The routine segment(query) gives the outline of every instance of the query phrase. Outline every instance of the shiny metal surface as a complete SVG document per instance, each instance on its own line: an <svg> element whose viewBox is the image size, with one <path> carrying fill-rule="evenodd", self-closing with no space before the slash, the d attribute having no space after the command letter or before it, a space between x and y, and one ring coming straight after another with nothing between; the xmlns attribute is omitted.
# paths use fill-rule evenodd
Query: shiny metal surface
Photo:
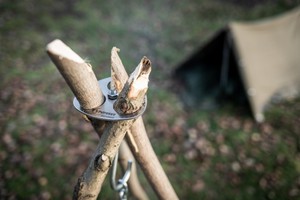
<svg viewBox="0 0 300 200"><path fill-rule="evenodd" d="M111 90L109 88L109 84L111 80L111 78L104 78L106 79L99 80L98 83L105 98L104 102L99 109L97 113L93 114L88 113L83 110L80 105L78 101L75 96L73 103L73 104L76 109L77 110L83 114L96 119L108 121L116 121L133 119L138 117L143 114L146 109L147 103L147 99L145 96L144 102L140 110L130 115L120 115L113 109L113 105L116 100L112 100L108 98L108 94L109 96L111 94Z"/></svg>

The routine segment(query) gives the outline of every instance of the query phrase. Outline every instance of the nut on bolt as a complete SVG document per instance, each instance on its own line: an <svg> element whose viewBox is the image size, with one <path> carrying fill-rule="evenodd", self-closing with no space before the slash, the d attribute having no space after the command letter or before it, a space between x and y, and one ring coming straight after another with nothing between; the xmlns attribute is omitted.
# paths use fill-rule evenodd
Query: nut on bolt
<svg viewBox="0 0 300 200"><path fill-rule="evenodd" d="M107 95L110 100L114 100L117 99L118 95L117 91L113 88L111 86L111 82L109 82L109 84L107 86L109 90L108 94Z"/></svg>
<svg viewBox="0 0 300 200"><path fill-rule="evenodd" d="M117 99L118 95L116 90L109 90L108 97L110 100L114 100Z"/></svg>

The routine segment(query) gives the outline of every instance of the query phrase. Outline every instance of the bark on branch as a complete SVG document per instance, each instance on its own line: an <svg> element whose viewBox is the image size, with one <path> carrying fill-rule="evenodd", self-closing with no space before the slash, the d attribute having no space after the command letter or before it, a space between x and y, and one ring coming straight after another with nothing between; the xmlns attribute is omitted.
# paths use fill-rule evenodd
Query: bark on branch
<svg viewBox="0 0 300 200"><path fill-rule="evenodd" d="M151 185L154 190L160 199L170 199L174 200L178 199L178 198L163 169L153 149L146 132L142 117L139 117L133 124L130 130L127 135L127 140L133 154L140 165L144 173ZM112 69L114 82L116 83L116 88L117 90L123 87L127 80L128 76L124 67L118 55L119 48L118 50L115 46L112 50Z"/></svg>
<svg viewBox="0 0 300 200"><path fill-rule="evenodd" d="M126 169L128 160L132 160L133 161L130 179L128 181L129 190L136 199L141 200L147 200L149 199L145 191L142 187L139 181L137 173L136 164L134 157L126 141L127 140L123 140L120 147L119 154L119 162L124 172ZM119 94L122 91L123 87L128 79L128 76L126 71L120 58L119 57L117 52L120 50L115 47L113 47L111 51L111 76L112 80L111 85ZM128 138L133 138L130 131L128 129L127 134L126 134ZM135 146L136 150L134 151L139 151L138 150L135 144ZM134 139L133 141L132 139L131 143L135 143Z"/></svg>
<svg viewBox="0 0 300 200"><path fill-rule="evenodd" d="M103 103L104 99L91 65L87 63L78 55L60 40L55 40L47 45L47 52L49 56L56 66L75 95L83 109L84 109L88 112L93 112L93 110L99 107Z"/></svg>

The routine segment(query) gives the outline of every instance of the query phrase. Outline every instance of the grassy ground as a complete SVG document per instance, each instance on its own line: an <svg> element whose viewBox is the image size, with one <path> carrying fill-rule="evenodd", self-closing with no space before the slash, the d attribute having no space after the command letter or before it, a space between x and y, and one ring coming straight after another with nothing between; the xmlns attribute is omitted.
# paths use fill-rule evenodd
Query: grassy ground
<svg viewBox="0 0 300 200"><path fill-rule="evenodd" d="M299 1L267 1L263 4L242 6L231 1L226 2L214 0L162 1L126 2L112 1L72 1L56 2L45 0L40 2L11 0L0 2L0 76L1 80L0 89L0 199L70 199L76 179L84 170L91 154L97 143L97 137L90 126L74 110L71 104L72 95L62 78L45 53L46 44L56 38L60 38L82 56L90 61L99 79L109 76L110 50L114 45L121 49L120 55L129 73L144 55L152 59L153 69L148 95L149 104L144 117L150 139L172 183L181 199L300 199L299 127L300 99L271 106L266 115L266 122L260 125L255 124L250 116L244 114L241 110L226 108L209 112L198 110L186 112L178 98L169 89L171 85L170 76L176 65L206 40L217 30L232 20L250 20L280 13L299 4ZM115 195L106 183L101 194L101 199L114 199ZM153 193L142 176L144 186L154 200Z"/></svg>

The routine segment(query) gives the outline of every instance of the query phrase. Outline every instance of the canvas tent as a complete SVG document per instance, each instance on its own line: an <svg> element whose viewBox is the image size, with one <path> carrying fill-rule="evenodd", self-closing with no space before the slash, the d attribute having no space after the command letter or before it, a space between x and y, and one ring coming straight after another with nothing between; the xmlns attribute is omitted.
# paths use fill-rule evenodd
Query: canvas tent
<svg viewBox="0 0 300 200"><path fill-rule="evenodd" d="M176 78L182 81L182 84L190 95L192 93L198 94L199 99L203 102L207 101L211 102L217 99L229 99L235 102L239 102L244 101L249 103L251 110L256 121L260 122L264 120L263 112L267 104L273 100L293 97L299 94L300 88L300 7L294 9L287 13L268 19L248 23L234 22L230 23L227 27L221 30L209 41L189 58L180 64L175 73Z"/></svg>

